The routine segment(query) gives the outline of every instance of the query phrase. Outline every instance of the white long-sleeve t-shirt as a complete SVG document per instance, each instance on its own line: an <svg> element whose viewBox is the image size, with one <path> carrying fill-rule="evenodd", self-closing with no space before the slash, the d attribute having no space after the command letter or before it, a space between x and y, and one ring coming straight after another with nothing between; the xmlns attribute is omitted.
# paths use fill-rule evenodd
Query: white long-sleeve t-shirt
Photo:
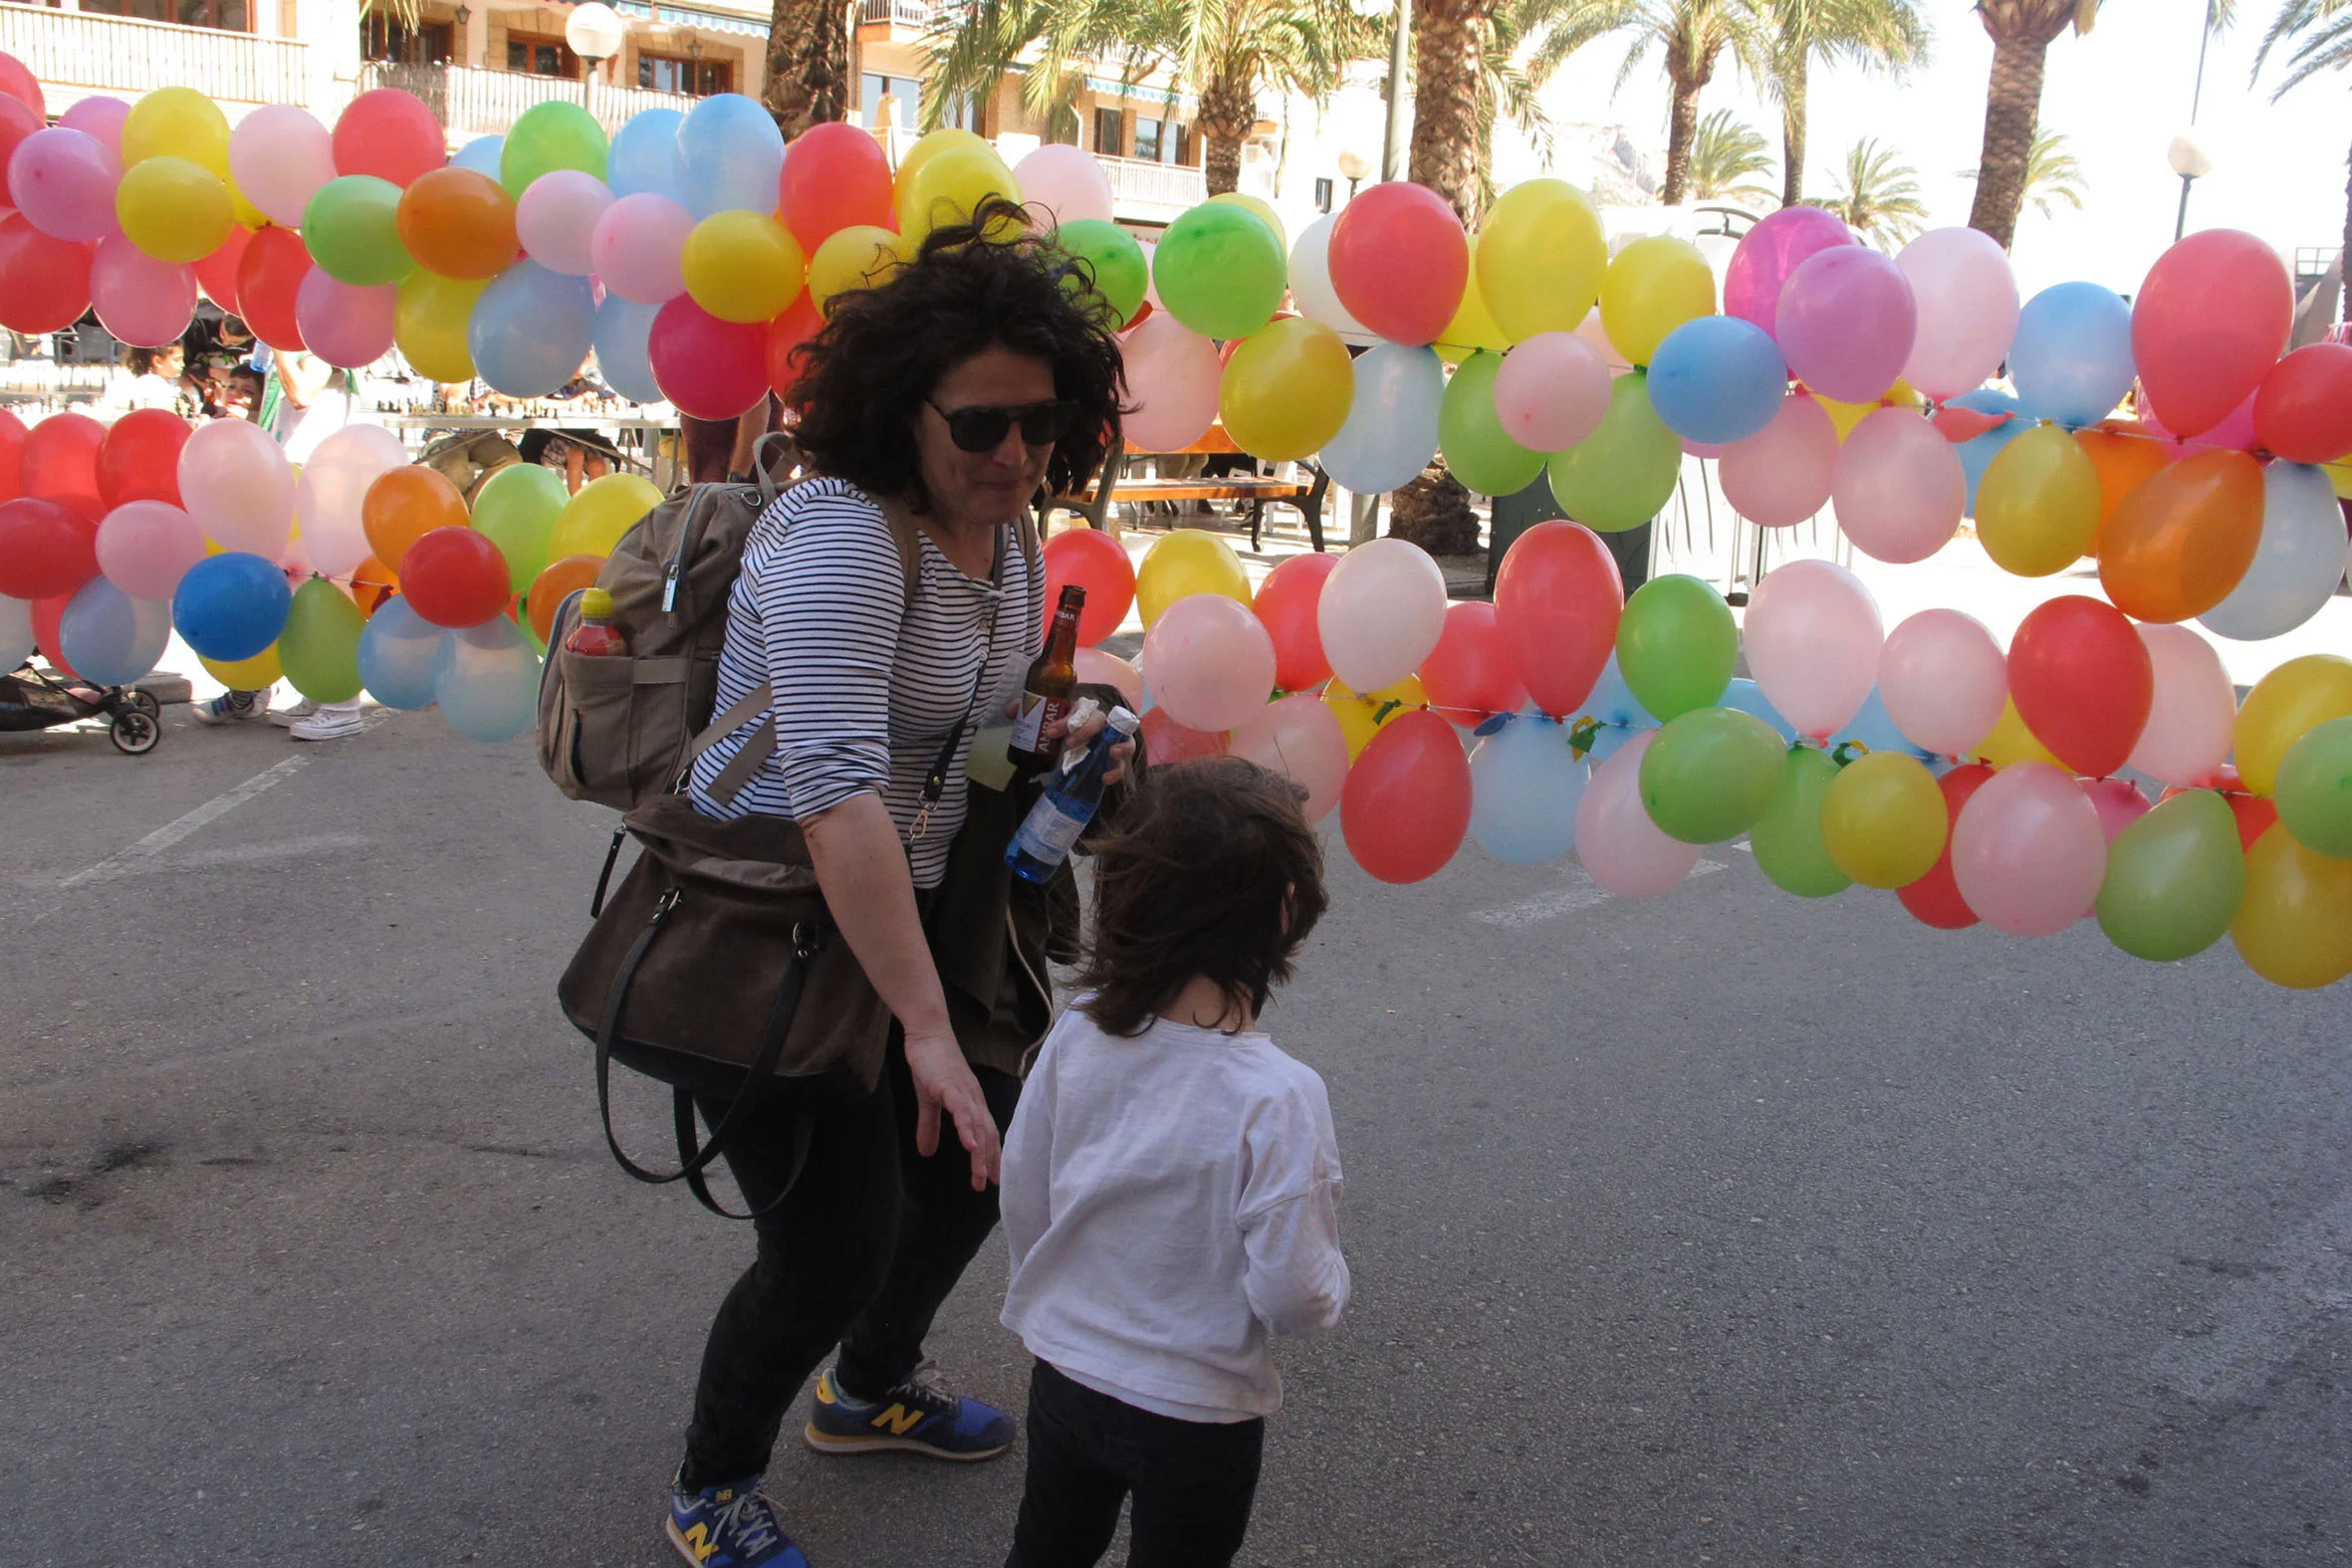
<svg viewBox="0 0 2352 1568"><path fill-rule="evenodd" d="M1283 1388L1268 1347L1269 1333L1310 1335L1336 1324L1351 1287L1335 1225L1342 1177L1326 1092L1319 1076L1257 1032L1233 1034L1160 1020L1135 1037L1110 1036L1074 1008L1049 1033L1029 1076L1004 1147L1001 1200L1013 1270L1002 1319L1036 1355L1073 1380L1146 1410L1196 1421L1242 1421L1279 1411Z"/></svg>

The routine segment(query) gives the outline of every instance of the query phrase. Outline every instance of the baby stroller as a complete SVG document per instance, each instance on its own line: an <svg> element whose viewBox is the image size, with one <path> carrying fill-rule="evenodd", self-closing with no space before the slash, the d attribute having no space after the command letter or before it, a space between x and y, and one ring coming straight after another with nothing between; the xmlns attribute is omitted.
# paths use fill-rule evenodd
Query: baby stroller
<svg viewBox="0 0 2352 1568"><path fill-rule="evenodd" d="M109 736L116 749L127 755L142 755L154 749L160 738L160 708L155 698L145 691L121 687L100 688L81 682L68 684L28 662L11 675L0 675L0 732L33 731L105 716L111 720Z"/></svg>

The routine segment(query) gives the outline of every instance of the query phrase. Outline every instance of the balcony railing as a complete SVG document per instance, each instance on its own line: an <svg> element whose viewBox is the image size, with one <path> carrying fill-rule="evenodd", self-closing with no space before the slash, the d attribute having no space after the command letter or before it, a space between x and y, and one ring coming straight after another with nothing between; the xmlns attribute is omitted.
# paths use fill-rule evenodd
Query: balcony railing
<svg viewBox="0 0 2352 1568"><path fill-rule="evenodd" d="M1119 217L1171 219L1206 199L1205 174L1201 168L1096 154L1109 177L1115 213Z"/></svg>
<svg viewBox="0 0 2352 1568"><path fill-rule="evenodd" d="M120 95L137 95L165 86L189 86L216 100L245 104L307 104L308 95L307 45L292 40L21 4L0 4L0 51L16 57L45 85ZM80 94L53 95L70 100Z"/></svg>
<svg viewBox="0 0 2352 1568"><path fill-rule="evenodd" d="M700 101L692 96L528 74L445 65L419 65L377 62L363 68L361 90L393 86L421 98L451 133L504 133L528 109L545 102L583 103L607 132L615 131L632 116L648 109L665 108L686 112Z"/></svg>
<svg viewBox="0 0 2352 1568"><path fill-rule="evenodd" d="M861 0L858 15L858 25L886 24L926 30L932 23L932 9L926 0Z"/></svg>

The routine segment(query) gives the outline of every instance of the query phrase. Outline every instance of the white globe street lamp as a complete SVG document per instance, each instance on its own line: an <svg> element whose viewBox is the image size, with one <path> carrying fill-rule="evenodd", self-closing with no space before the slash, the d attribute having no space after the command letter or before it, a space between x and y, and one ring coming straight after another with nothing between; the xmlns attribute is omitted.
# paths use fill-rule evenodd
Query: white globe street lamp
<svg viewBox="0 0 2352 1568"><path fill-rule="evenodd" d="M2182 179L2182 191L2176 223L2175 242L2179 242L2185 232L2186 212L2191 188L2195 180L2211 172L2215 164L2212 155L2192 128L2176 135L2169 144L2167 156L2171 169Z"/></svg>
<svg viewBox="0 0 2352 1568"><path fill-rule="evenodd" d="M588 0L573 8L566 22L565 36L568 47L585 62L584 104L597 65L621 52L625 35L625 24L619 14L602 0Z"/></svg>

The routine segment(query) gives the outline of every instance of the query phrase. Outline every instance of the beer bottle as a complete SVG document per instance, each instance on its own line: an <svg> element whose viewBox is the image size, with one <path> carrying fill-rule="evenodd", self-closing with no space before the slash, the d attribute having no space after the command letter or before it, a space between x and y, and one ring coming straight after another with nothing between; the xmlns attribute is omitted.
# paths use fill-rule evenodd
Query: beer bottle
<svg viewBox="0 0 2352 1568"><path fill-rule="evenodd" d="M1037 772L1056 763L1059 744L1047 741L1046 730L1065 717L1076 685L1074 661L1078 623L1084 600L1084 588L1070 583L1061 589L1053 627L1045 647L1026 675L1020 710L1008 747L1008 756L1017 768Z"/></svg>

